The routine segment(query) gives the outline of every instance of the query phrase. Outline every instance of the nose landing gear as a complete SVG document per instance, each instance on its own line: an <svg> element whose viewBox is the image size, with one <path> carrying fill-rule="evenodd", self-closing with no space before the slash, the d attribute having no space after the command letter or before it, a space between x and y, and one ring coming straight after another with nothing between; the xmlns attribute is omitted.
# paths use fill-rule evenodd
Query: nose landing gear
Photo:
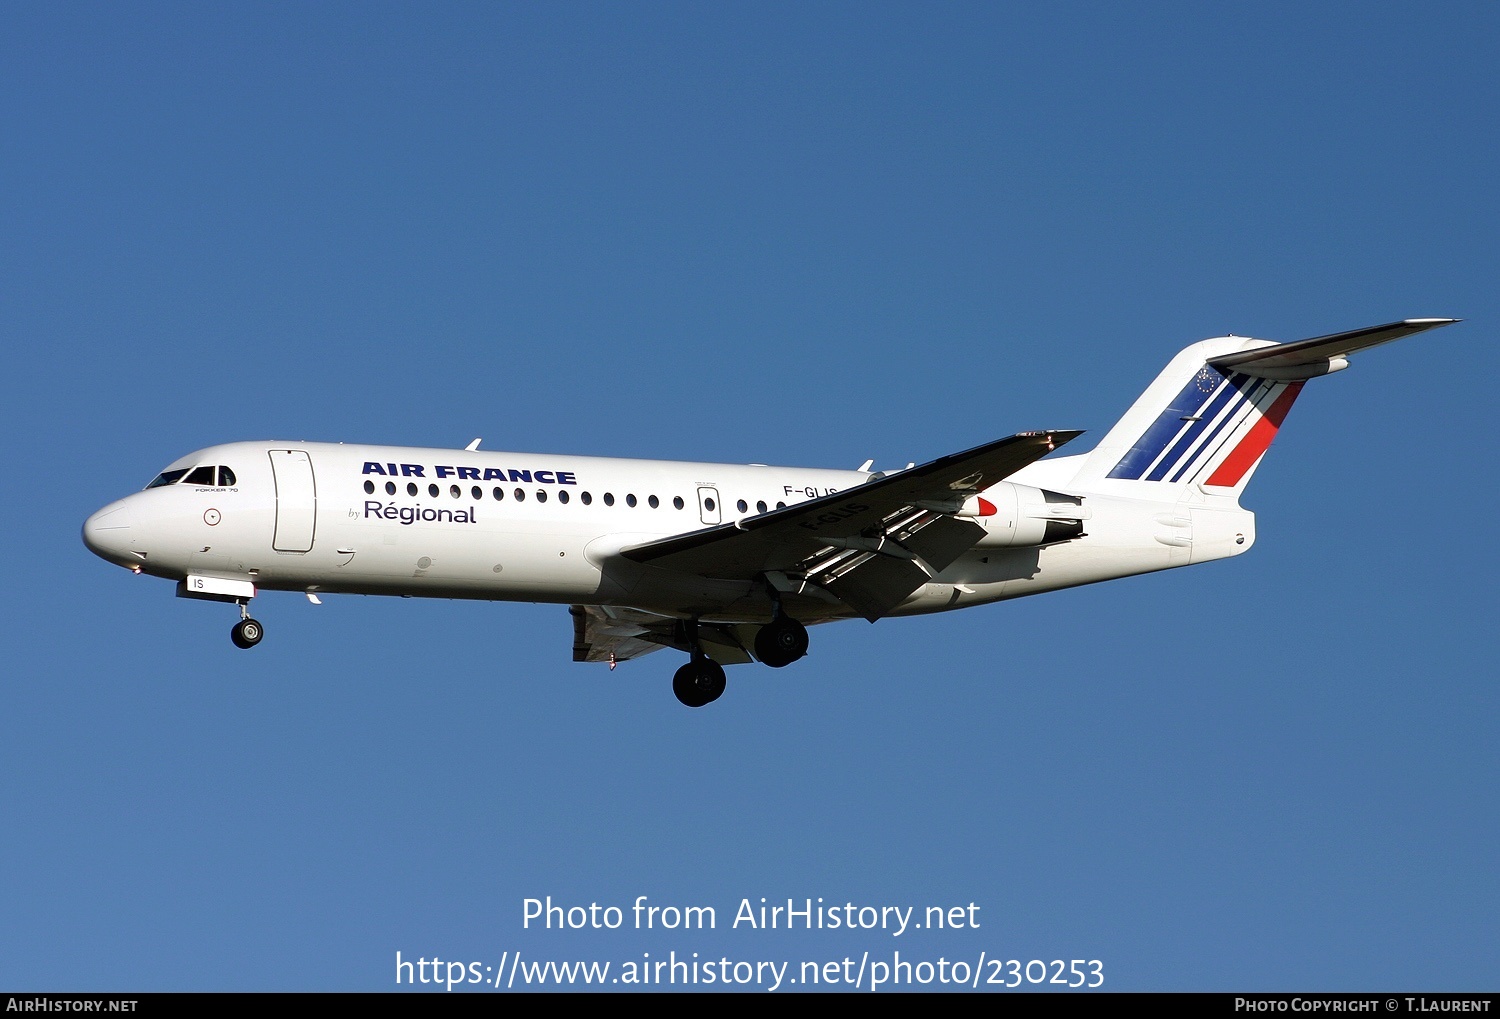
<svg viewBox="0 0 1500 1019"><path fill-rule="evenodd" d="M249 617L245 602L239 601L241 620L232 627L231 634L231 639L235 646L242 649L249 649L260 642L264 633L262 624L258 621Z"/></svg>

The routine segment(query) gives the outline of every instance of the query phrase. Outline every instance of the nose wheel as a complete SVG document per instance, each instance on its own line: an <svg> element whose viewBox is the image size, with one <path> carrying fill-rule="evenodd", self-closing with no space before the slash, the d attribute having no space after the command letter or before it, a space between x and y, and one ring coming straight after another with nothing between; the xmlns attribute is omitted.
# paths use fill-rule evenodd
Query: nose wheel
<svg viewBox="0 0 1500 1019"><path fill-rule="evenodd" d="M263 636L263 627L258 621L252 618L246 618L235 624L231 631L231 640L238 648L249 649L259 643Z"/></svg>
<svg viewBox="0 0 1500 1019"><path fill-rule="evenodd" d="M263 625L258 621L249 617L245 603L241 601L239 606L242 619L231 628L231 640L236 647L243 649L250 649L260 642L264 634Z"/></svg>

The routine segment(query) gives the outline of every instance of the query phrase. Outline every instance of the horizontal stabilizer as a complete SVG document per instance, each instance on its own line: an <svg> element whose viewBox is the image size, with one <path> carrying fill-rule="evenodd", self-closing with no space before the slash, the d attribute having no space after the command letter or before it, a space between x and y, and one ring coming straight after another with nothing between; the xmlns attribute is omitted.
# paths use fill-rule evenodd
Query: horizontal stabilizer
<svg viewBox="0 0 1500 1019"><path fill-rule="evenodd" d="M1341 359L1352 353L1431 329L1455 323L1459 319L1441 318L1406 320L1303 340L1258 347L1209 359L1207 363L1225 375L1232 370L1255 377L1288 380L1306 379L1338 370L1346 366Z"/></svg>

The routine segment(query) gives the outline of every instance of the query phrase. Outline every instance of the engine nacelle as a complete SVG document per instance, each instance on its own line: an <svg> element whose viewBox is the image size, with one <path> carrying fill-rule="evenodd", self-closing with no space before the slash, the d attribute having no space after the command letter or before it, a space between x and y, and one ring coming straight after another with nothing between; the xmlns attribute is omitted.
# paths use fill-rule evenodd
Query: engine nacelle
<svg viewBox="0 0 1500 1019"><path fill-rule="evenodd" d="M1091 515L1080 497L1002 481L978 496L979 510L976 519L985 526L986 534L977 544L978 548L1039 546L1078 538L1084 535L1083 521Z"/></svg>

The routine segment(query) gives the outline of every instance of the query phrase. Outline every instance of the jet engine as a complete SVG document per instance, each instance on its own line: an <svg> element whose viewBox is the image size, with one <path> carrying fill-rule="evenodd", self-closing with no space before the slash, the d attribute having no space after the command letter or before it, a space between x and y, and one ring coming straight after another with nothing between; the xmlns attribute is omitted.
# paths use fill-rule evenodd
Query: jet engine
<svg viewBox="0 0 1500 1019"><path fill-rule="evenodd" d="M1081 497L1002 481L972 499L973 509L966 505L964 515L971 516L984 525L987 534L976 544L978 548L1039 546L1078 538L1084 535L1083 521L1090 515Z"/></svg>

